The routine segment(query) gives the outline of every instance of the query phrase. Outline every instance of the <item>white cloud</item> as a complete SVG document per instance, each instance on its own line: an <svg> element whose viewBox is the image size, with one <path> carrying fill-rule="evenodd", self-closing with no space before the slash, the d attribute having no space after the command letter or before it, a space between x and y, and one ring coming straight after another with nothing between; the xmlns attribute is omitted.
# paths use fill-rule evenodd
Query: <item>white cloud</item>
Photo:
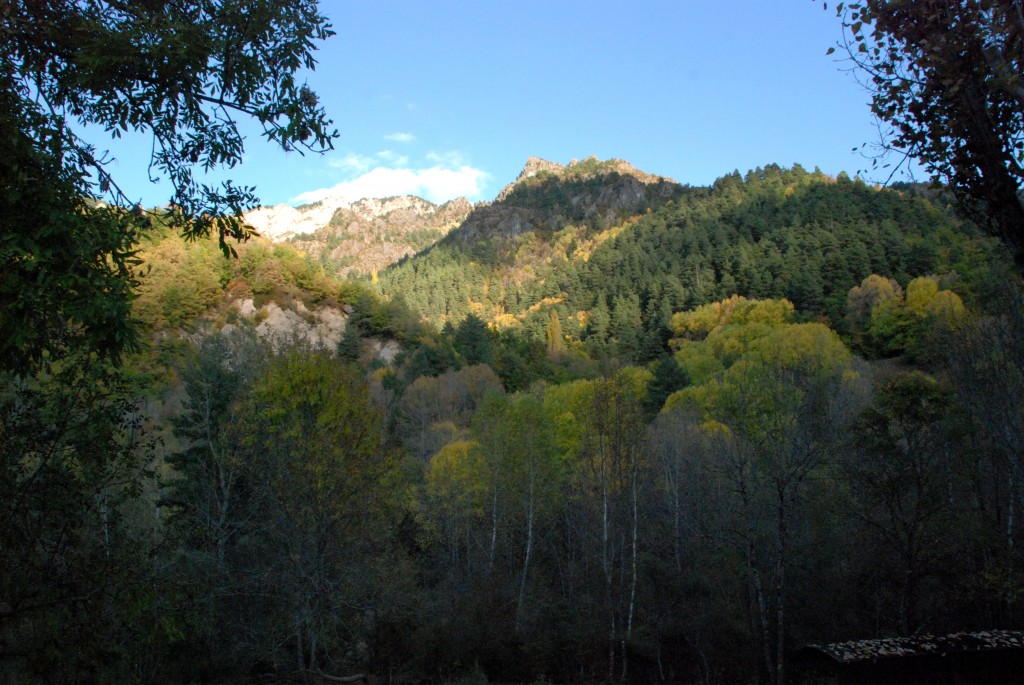
<svg viewBox="0 0 1024 685"><path fill-rule="evenodd" d="M373 157L351 153L340 159L328 159L328 165L332 168L359 173L366 172L372 168L376 162Z"/></svg>
<svg viewBox="0 0 1024 685"><path fill-rule="evenodd" d="M407 143L413 142L417 139L413 134L405 132L398 132L391 134L383 136L387 140L396 142Z"/></svg>
<svg viewBox="0 0 1024 685"><path fill-rule="evenodd" d="M291 199L291 203L315 202L329 196L341 196L350 201L368 197L384 197L406 195L418 196L438 204L462 196L473 199L478 198L488 174L482 170L464 164L456 166L452 165L435 164L426 168L415 169L404 166L377 166L355 177L332 186L303 193Z"/></svg>
<svg viewBox="0 0 1024 685"><path fill-rule="evenodd" d="M429 151L426 155L426 159L430 162L436 165L450 167L462 166L466 163L462 154L457 151L447 151L443 152Z"/></svg>
<svg viewBox="0 0 1024 685"><path fill-rule="evenodd" d="M375 153L377 158L386 162L395 167L405 167L409 166L409 158L391 150L385 150Z"/></svg>

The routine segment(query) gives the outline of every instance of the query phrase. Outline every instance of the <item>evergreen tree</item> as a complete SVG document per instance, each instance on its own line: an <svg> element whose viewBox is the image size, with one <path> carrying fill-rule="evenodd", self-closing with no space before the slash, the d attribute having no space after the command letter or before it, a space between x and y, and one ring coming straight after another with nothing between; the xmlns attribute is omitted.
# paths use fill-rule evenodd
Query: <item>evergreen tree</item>
<svg viewBox="0 0 1024 685"><path fill-rule="evenodd" d="M671 355L663 354L652 368L653 377L648 384L646 396L643 401L643 407L646 413L650 416L657 414L663 407L667 398L673 393L687 386L690 382L688 374Z"/></svg>
<svg viewBox="0 0 1024 685"><path fill-rule="evenodd" d="M610 325L610 315L605 294L603 290L599 292L596 303L592 308L589 313L587 329L588 338L599 345L603 345L607 341Z"/></svg>
<svg viewBox="0 0 1024 685"><path fill-rule="evenodd" d="M361 348L361 338L357 326L349 322L344 331L337 345L337 355L342 361L351 362L356 362L359 360Z"/></svg>
<svg viewBox="0 0 1024 685"><path fill-rule="evenodd" d="M414 350L404 368L404 379L406 383L410 383L421 376L438 376L450 370L458 370L461 366L452 346L442 341L435 343L431 341L425 341Z"/></svg>
<svg viewBox="0 0 1024 685"><path fill-rule="evenodd" d="M457 327L453 340L454 350L460 354L467 365L490 364L493 360L493 335L484 321L477 315L470 313Z"/></svg>

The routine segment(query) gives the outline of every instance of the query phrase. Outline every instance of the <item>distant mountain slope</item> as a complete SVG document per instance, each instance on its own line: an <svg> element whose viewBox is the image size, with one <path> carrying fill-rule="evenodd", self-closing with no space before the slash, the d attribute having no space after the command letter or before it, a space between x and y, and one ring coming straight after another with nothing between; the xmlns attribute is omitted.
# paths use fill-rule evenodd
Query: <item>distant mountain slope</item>
<svg viewBox="0 0 1024 685"><path fill-rule="evenodd" d="M558 230L568 224L580 224L599 231L628 216L632 216L664 203L682 192L682 186L671 180L641 172L622 160L599 161L593 157L566 166L531 156L516 181L501 190L494 204L479 204L461 226L450 235L449 240L466 244L482 240L508 239L525 232Z"/></svg>
<svg viewBox="0 0 1024 685"><path fill-rule="evenodd" d="M521 326L541 338L553 308L559 315L563 332L598 348L613 344L619 351L641 357L656 353L664 341L669 314L736 294L758 297L788 297L804 313L840 319L848 290L873 272L905 281L916 275L957 270L969 281L972 265L998 249L942 206L919 192L878 189L858 181L772 165L745 175L729 174L709 188L689 188L636 170L623 162L589 160L565 167L535 160L493 204L475 209L465 223L433 247L390 268L379 280L385 295L400 296L437 325L475 313L500 326Z"/></svg>
<svg viewBox="0 0 1024 685"><path fill-rule="evenodd" d="M414 196L371 198L350 202L342 198L328 197L318 202L296 208L286 205L257 209L245 217L261 234L277 242L287 241L323 264L327 271L335 275L345 275L351 272L367 274L385 267L434 243L463 222L472 209L472 205L462 197L439 206Z"/></svg>
<svg viewBox="0 0 1024 685"><path fill-rule="evenodd" d="M710 187L689 187L637 170L622 160L588 160L562 165L532 157L518 178L492 202L472 206L464 198L439 206L411 196L286 210L312 218L330 215L325 226L275 245L260 239L238 246L238 260L224 260L214 243L187 244L165 231L154 232L142 255L148 266L135 306L136 314L155 330L184 327L197 317L221 311L221 304L251 297L260 305L303 300L311 309L334 302L349 303L363 291L378 293L376 286L344 284L336 277L391 266L379 274L379 294L394 301L395 312L416 312L407 323L414 328L420 315L436 328L474 313L499 328L515 328L542 342L549 330L559 330L567 344L634 359L647 359L664 350L671 314L737 294L755 298L788 297L804 317L823 317L841 326L849 290L873 272L905 283L925 274L953 274L943 280L968 302L999 289L989 265L1006 257L997 244L954 216L939 193L918 188L880 189L856 180L775 166L723 177Z"/></svg>

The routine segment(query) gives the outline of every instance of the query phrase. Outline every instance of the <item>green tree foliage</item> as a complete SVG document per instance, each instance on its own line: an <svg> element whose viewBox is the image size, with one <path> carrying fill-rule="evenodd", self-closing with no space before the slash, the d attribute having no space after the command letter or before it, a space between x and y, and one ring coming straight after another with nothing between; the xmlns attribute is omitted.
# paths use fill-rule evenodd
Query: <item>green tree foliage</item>
<svg viewBox="0 0 1024 685"><path fill-rule="evenodd" d="M842 442L842 428L851 395L844 390L850 356L837 335L820 324L798 324L780 327L753 342L745 355L725 371L720 384L714 384L703 396L706 418L723 427L728 467L745 523L746 562L755 594L754 610L758 618L766 671L781 685L787 681L786 644L791 621L787 618L791 601L792 530L801 524L798 518L806 492L816 475L827 470L835 450ZM769 520L767 531L758 529Z"/></svg>
<svg viewBox="0 0 1024 685"><path fill-rule="evenodd" d="M1000 314L975 318L946 336L942 346L941 367L948 372L959 401L970 423L979 461L974 466L978 473L991 472L995 479L993 491L987 495L993 499L983 500L985 509L992 512L986 523L999 534L1008 550L1020 544L1019 509L1024 476L1024 412L1020 411L1024 398L1024 311L1019 290Z"/></svg>
<svg viewBox="0 0 1024 685"><path fill-rule="evenodd" d="M456 353L451 344L444 340L436 341L428 339L419 344L405 359L403 369L406 382L410 384L422 376L438 376L448 371L458 370L461 365Z"/></svg>
<svg viewBox="0 0 1024 685"><path fill-rule="evenodd" d="M192 168L232 167L242 159L243 141L234 118L241 115L259 121L266 136L286 149L328 150L334 135L314 93L295 79L297 70L314 67L313 42L332 33L312 2L297 1L253 6L230 2L161 5L69 2L21 3L4 12L0 25L4 38L0 56L0 175L0 210L4 223L2 297L6 304L0 327L0 352L5 369L36 361L68 340L111 355L136 342L128 311L136 276L136 253L140 232L148 221L139 207L132 214L116 209L134 206L110 173L110 159L83 139L83 129L104 130L114 137L130 130L152 137L151 173L172 181L170 223L192 238L216 232L225 251L228 237L244 238L250 233L240 220L241 213L257 203L252 190L225 183L219 189L199 184ZM91 197L101 197L113 206L99 205Z"/></svg>
<svg viewBox="0 0 1024 685"><path fill-rule="evenodd" d="M686 386L690 382L687 374L670 354L660 357L653 367L652 372L653 376L647 387L643 403L645 411L650 415L657 414L664 405L665 401L670 395Z"/></svg>
<svg viewBox="0 0 1024 685"><path fill-rule="evenodd" d="M458 431L468 427L473 416L489 391L501 392L501 381L487 365L476 365L457 370L450 370L436 376L422 376L415 379L404 391L398 405L396 415L396 433L411 455L425 462L445 444L458 437Z"/></svg>
<svg viewBox="0 0 1024 685"><path fill-rule="evenodd" d="M468 314L462 322L456 327L452 342L453 347L463 359L467 365L490 364L493 360L493 351L494 335L482 319L474 314Z"/></svg>
<svg viewBox="0 0 1024 685"><path fill-rule="evenodd" d="M610 321L611 319L605 293L601 292L597 297L593 307L589 312L587 320L587 338L595 343L600 347L605 343L610 331Z"/></svg>
<svg viewBox="0 0 1024 685"><path fill-rule="evenodd" d="M132 308L133 315L152 329L179 328L189 324L202 314L221 302L224 296L224 287L230 275L230 266L213 241L209 239L188 243L174 234L164 233L151 242L145 241L146 246L139 254L144 273L139 282Z"/></svg>
<svg viewBox="0 0 1024 685"><path fill-rule="evenodd" d="M676 336L700 340L728 325L741 325L751 323L762 324L768 326L778 326L791 321L795 311L792 303L785 299L775 300L752 300L739 296L734 296L725 300L708 304L691 311L676 313L671 320L672 331Z"/></svg>
<svg viewBox="0 0 1024 685"><path fill-rule="evenodd" d="M951 290L942 288L938 276L917 277L908 283L906 295L896 282L873 274L851 290L847 298L847 325L852 338L859 344L860 350L870 356L893 356L906 353L916 357L925 356L944 331L956 328L966 320L967 311L960 296Z"/></svg>
<svg viewBox="0 0 1024 685"><path fill-rule="evenodd" d="M137 391L128 375L86 356L68 357L48 373L25 379L4 375L0 401L0 496L5 504L0 519L0 626L3 638L0 660L0 679L9 682L48 681L52 682L129 681L135 668L163 654L168 641L159 639L159 631L176 631L180 617L164 604L147 557L157 549L153 533L159 522L141 498L153 447L134 396Z"/></svg>
<svg viewBox="0 0 1024 685"><path fill-rule="evenodd" d="M237 440L240 403L269 362L270 349L251 336L240 332L204 339L181 365L180 375L185 395L181 412L172 419L173 434L180 446L165 458L172 469L164 478L161 504L168 513L167 537L175 542L180 554L172 556L169 573L191 582L202 579L189 595L191 601L181 605L178 613L189 617L192 628L183 639L198 655L184 673L207 672L222 677L240 664L252 661L263 623L251 607L231 599L238 594L258 591L246 574L254 525L266 503L265 496L247 476Z"/></svg>
<svg viewBox="0 0 1024 685"><path fill-rule="evenodd" d="M732 297L720 302L712 303L687 312L676 313L672 318L672 329L679 336L669 342L677 350L676 358L692 381L698 386L703 385L745 356L756 342L780 328L788 326L793 313L793 305L787 300L749 300L739 297Z"/></svg>
<svg viewBox="0 0 1024 685"><path fill-rule="evenodd" d="M193 582L192 601L179 609L179 614L191 615L192 627L182 638L194 654L189 676L228 680L253 664L306 672L349 670L365 666L366 655L351 651L387 616L385 610L370 611L403 575L390 534L403 480L381 443L381 418L357 369L327 353L292 348L272 357L269 347L237 333L204 341L193 361L182 370L186 393L183 412L175 421L175 433L183 448L170 459L175 473L166 485L164 502L171 512L171 531L180 548L170 572ZM259 602L238 602L239 597L259 598Z"/></svg>
<svg viewBox="0 0 1024 685"><path fill-rule="evenodd" d="M218 310L227 300L250 296L257 307L272 301L285 306L297 301L309 306L355 302L362 308L352 315L360 325L375 326L374 332L405 337L418 328L400 302L385 303L356 282L340 282L326 274L322 266L288 245L273 245L259 237L237 247L237 259L224 256L212 238L189 241L162 225L152 229L143 237L138 255L142 274L138 280L132 310L134 317L153 331L172 329L194 329L200 319ZM154 223L163 224L165 214L154 217Z"/></svg>
<svg viewBox="0 0 1024 685"><path fill-rule="evenodd" d="M337 355L342 361L351 362L355 362L359 361L361 350L361 338L358 328L354 325L347 325L337 345Z"/></svg>
<svg viewBox="0 0 1024 685"><path fill-rule="evenodd" d="M548 421L537 398L528 395L513 397L491 392L486 395L473 419L472 431L478 453L479 480L485 496L481 503L487 520L486 571L493 574L500 553L521 561L521 570L518 586L517 615L522 612L531 555L535 554L535 528L539 516L552 510L553 497L560 491L560 467L555 449L552 424ZM520 525L523 535L505 532ZM499 549L499 538L502 546L511 545L512 549Z"/></svg>
<svg viewBox="0 0 1024 685"><path fill-rule="evenodd" d="M860 514L868 522L879 554L891 557L883 567L901 569L893 577L897 587L890 590L888 621L904 635L911 635L921 627L920 587L940 571L942 557L952 552L951 546L963 542L950 534L959 524L957 513L966 504L960 496L966 484L954 479L963 471L957 462L959 455L949 446L955 442L954 408L950 392L934 379L920 372L907 372L889 379L880 387L872 405L859 415L853 428L857 450L846 465Z"/></svg>
<svg viewBox="0 0 1024 685"><path fill-rule="evenodd" d="M640 402L650 375L630 373L628 369L611 377L594 381L589 410L584 418L580 450L576 456L573 476L579 489L586 494L575 511L593 542L583 553L594 568L589 579L598 599L596 609L606 626L606 665L608 678L628 676L629 657L626 647L633 637L639 569L641 492L647 482L642 438L644 427Z"/></svg>
<svg viewBox="0 0 1024 685"><path fill-rule="evenodd" d="M0 314L0 363L3 369L22 369L39 363L45 352L59 353L65 346L82 347L112 354L133 342L136 334L128 324L133 288L137 285L135 252L140 229L130 216L107 207L88 207L80 196L81 172L62 164L58 129L42 130L45 120L5 88L0 88L0 135L2 139L0 207L4 240L0 250L0 285L4 306ZM23 119L33 119L52 149L39 150L31 137L17 129Z"/></svg>
<svg viewBox="0 0 1024 685"><path fill-rule="evenodd" d="M549 532L560 510L565 467L555 446L553 426L537 397L529 395L511 396L488 392L473 417L470 440L457 440L440 449L429 464L425 508L432 530L438 531L439 550L429 558L437 560L438 567L431 567L445 591L468 586L487 588L487 593L468 598L464 609L439 615L439 627L446 642L467 631L462 638L480 661L505 660L510 649L527 639L546 609L550 577L548 564L556 544ZM477 610L493 613L483 626L467 624ZM514 612L503 611L502 606L515 606Z"/></svg>
<svg viewBox="0 0 1024 685"><path fill-rule="evenodd" d="M236 541L239 528L248 515L243 482L242 466L234 439L238 420L238 404L268 361L269 349L251 337L239 334L203 339L180 373L185 395L182 411L173 420L174 435L184 444L179 452L168 457L175 475L165 483L165 503L171 507L176 524L187 537L189 547L210 557L221 570L226 562L229 544Z"/></svg>
<svg viewBox="0 0 1024 685"><path fill-rule="evenodd" d="M342 288L333 278L327 277L322 266L288 245L272 245L264 241L253 241L238 249L238 262L231 262L232 276L236 278L239 286L246 285L258 300L277 299L297 297L314 303L331 297Z"/></svg>
<svg viewBox="0 0 1024 685"><path fill-rule="evenodd" d="M478 444L468 440L460 440L447 443L431 458L426 480L428 506L435 534L440 538L447 552L445 563L449 573L470 572L468 567L470 550L466 544L467 534L473 524L483 518L487 497L487 486L480 476L486 472Z"/></svg>
<svg viewBox="0 0 1024 685"><path fill-rule="evenodd" d="M1020 145L1024 135L1024 121L1019 114L1024 103L1024 37L1019 6L1011 0L969 0L952 3L940 0L899 3L871 0L838 4L837 11L847 32L845 46L853 63L868 76L872 93L872 112L883 126L883 143L899 153L919 159L936 178L941 179L980 221L1001 237L1017 260L1018 266L1024 268L1024 207L1020 199L1024 175L1024 154Z"/></svg>
<svg viewBox="0 0 1024 685"><path fill-rule="evenodd" d="M246 478L259 490L265 503L252 527L253 543L271 552L264 558L254 557L248 570L267 602L263 610L276 621L271 624L264 648L279 663L296 664L301 671L336 670L335 662L368 633L372 625L366 612L394 578L397 570L386 560L389 550L380 544L390 517L390 494L384 487L395 466L380 446L380 415L370 402L366 384L351 367L326 354L289 352L273 360L239 405L238 428L234 435ZM358 657L349 657L343 668L359 667ZM279 653L280 645L290 645L291 654Z"/></svg>
<svg viewBox="0 0 1024 685"><path fill-rule="evenodd" d="M885 302L903 299L903 288L893 279L871 274L863 280L859 286L853 286L847 296L847 304L845 321L847 330L854 331L867 331L873 309Z"/></svg>
<svg viewBox="0 0 1024 685"><path fill-rule="evenodd" d="M882 190L844 176L834 180L818 172L772 166L721 179L709 188L684 188L642 216L626 217L597 228L575 222L530 227L512 236L490 234L479 227L497 212L520 212L525 206L508 207L509 198L500 200L423 254L406 260L380 275L383 294L400 294L436 326L463 318L470 308L486 321L513 326L544 343L549 320L546 311L555 301L570 349L581 348L596 357L612 354L649 362L664 352L665 330L670 315L737 295L751 300L788 299L804 317L823 316L836 323L845 317L847 293L872 273L887 274L903 284L923 274L958 272L961 295L981 294L995 266L1006 260L992 239L980 237L974 228L950 215L939 196L913 186Z"/></svg>

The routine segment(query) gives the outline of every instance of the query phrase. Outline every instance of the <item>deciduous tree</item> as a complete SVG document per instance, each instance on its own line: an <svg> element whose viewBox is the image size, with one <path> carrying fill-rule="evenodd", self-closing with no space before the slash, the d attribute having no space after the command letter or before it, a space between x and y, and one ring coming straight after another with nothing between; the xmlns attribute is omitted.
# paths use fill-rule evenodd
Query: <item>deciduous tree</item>
<svg viewBox="0 0 1024 685"><path fill-rule="evenodd" d="M328 150L335 135L314 93L295 76L300 69L314 67L313 42L332 33L312 0L254 3L226 0L162 3L86 2L61 1L6 3L0 17L0 209L3 227L1 298L6 303L0 321L0 364L11 369L36 361L68 340L111 355L134 343L135 335L129 318L139 236L148 221L136 199L128 197L112 174L112 160L82 137L86 128L116 137L131 130L152 139L149 175L165 177L172 183L170 221L190 238L216 233L227 252L229 238L246 238L252 231L241 222L241 212L257 204L253 189L226 182L219 189L200 183L192 170L234 166L242 160L243 140L236 118L257 120L267 138L288 150Z"/></svg>
<svg viewBox="0 0 1024 685"><path fill-rule="evenodd" d="M828 463L849 413L847 384L853 377L849 372L850 355L836 334L821 324L783 325L752 341L744 354L702 392L679 393L702 405L711 426L720 435L723 454L746 522L743 535L759 621L766 669L779 685L786 683L786 647L790 585L789 581L794 527L810 480ZM764 556L772 560L770 564L762 563Z"/></svg>
<svg viewBox="0 0 1024 685"><path fill-rule="evenodd" d="M885 147L919 160L933 176L945 182L972 214L1004 241L1014 255L1019 268L1024 269L1024 206L1021 201L1024 171L1024 17L1016 0L916 0L912 2L867 0L836 5L846 33L844 45L852 61L865 76L872 93L871 111L880 123Z"/></svg>
<svg viewBox="0 0 1024 685"><path fill-rule="evenodd" d="M136 390L128 375L84 354L65 358L46 375L17 379L7 374L0 376L0 539L0 680L7 682L81 682L129 679L133 663L143 657L133 645L133 621L147 615L146 608L160 602L151 590L147 556L157 548L151 534L157 523L151 515L132 522L130 512L141 496L153 447L134 396ZM172 630L176 617L167 616L162 626Z"/></svg>
<svg viewBox="0 0 1024 685"><path fill-rule="evenodd" d="M385 489L395 466L380 446L380 416L358 371L327 353L289 352L274 360L241 404L237 431L233 436L253 488L262 492L268 505L262 510L253 539L267 555L253 555L253 568L268 615L280 617L267 637L268 654L289 645L299 672L317 671L348 658L349 667L357 665L351 648L371 630L374 602L386 589L397 568L389 559L384 532L389 516L390 493Z"/></svg>
<svg viewBox="0 0 1024 685"><path fill-rule="evenodd" d="M948 531L957 528L956 509L964 484L955 481L958 470L952 395L934 379L920 372L907 372L895 376L880 387L872 405L860 413L852 429L857 451L845 464L861 519L868 525L868 535L880 540L881 555L893 557L895 569L889 574L898 586L894 617L901 635L911 635L921 627L918 622L919 588L928 575L937 571L939 559L952 552L953 538Z"/></svg>

